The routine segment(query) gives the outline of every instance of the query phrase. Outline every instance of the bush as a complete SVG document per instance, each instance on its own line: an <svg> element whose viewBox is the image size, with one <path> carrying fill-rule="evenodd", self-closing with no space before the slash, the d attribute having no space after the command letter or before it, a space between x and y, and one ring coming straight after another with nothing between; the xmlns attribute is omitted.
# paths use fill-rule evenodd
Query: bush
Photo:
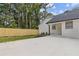
<svg viewBox="0 0 79 59"><path fill-rule="evenodd" d="M40 37L41 37L49 35L49 33L47 32L43 32L39 35L37 36Z"/></svg>

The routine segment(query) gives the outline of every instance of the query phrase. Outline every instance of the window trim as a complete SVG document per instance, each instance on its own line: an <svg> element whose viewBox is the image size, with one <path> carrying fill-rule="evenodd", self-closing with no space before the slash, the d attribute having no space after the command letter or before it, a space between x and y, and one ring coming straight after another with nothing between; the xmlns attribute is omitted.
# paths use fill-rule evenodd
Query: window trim
<svg viewBox="0 0 79 59"><path fill-rule="evenodd" d="M65 24L65 29L73 29L73 21L66 21Z"/></svg>

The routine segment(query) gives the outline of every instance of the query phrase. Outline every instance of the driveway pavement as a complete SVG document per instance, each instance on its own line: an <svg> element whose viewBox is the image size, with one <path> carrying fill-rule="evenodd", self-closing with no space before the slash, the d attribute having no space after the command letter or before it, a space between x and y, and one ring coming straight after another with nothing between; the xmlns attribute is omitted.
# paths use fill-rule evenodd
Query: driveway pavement
<svg viewBox="0 0 79 59"><path fill-rule="evenodd" d="M71 55L75 56L79 56L79 39L63 38L65 37L55 36L48 36L44 37L36 38L22 40L11 42L4 43L0 43L0 55L5 56L73 56Z"/></svg>

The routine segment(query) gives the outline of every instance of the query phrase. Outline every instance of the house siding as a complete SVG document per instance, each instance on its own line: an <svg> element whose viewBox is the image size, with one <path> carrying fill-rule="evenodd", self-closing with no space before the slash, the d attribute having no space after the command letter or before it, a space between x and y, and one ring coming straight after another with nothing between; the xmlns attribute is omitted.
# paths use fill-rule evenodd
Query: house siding
<svg viewBox="0 0 79 59"><path fill-rule="evenodd" d="M75 38L79 38L79 19L77 20L72 20L73 22L73 29L66 29L65 26L65 22L66 21L62 22L62 36L65 36Z"/></svg>
<svg viewBox="0 0 79 59"><path fill-rule="evenodd" d="M49 19L46 19L42 22L40 24L38 27L39 27L39 34L44 33L48 33L49 35L49 29L48 24L45 24L52 18L47 18Z"/></svg>
<svg viewBox="0 0 79 59"><path fill-rule="evenodd" d="M58 22L56 23L51 23L47 24L50 25L50 34L58 34L57 30L58 32L57 25L55 31L53 28L52 30L52 25L56 25L62 22Z"/></svg>
<svg viewBox="0 0 79 59"><path fill-rule="evenodd" d="M66 29L65 26L65 22L67 21L53 23L49 23L48 25L50 25L50 33L53 34L58 34L57 30L52 30L52 25L55 24L61 23L62 25L61 24L62 30L61 28L62 32L62 36L74 38L79 38L79 19L77 20L70 20L73 21L73 28L69 29Z"/></svg>
<svg viewBox="0 0 79 59"><path fill-rule="evenodd" d="M47 33L45 32L49 33L48 26L48 24L42 24L40 25L39 26L39 34L43 33Z"/></svg>

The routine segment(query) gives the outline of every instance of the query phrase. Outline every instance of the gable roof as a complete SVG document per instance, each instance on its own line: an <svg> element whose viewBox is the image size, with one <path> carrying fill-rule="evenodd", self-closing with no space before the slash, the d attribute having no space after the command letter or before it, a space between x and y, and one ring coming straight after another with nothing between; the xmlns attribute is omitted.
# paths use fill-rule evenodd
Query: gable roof
<svg viewBox="0 0 79 59"><path fill-rule="evenodd" d="M79 19L79 9L75 9L71 11L67 11L62 14L57 15L52 18L52 19L47 22L48 23L52 23L64 21L70 20Z"/></svg>

